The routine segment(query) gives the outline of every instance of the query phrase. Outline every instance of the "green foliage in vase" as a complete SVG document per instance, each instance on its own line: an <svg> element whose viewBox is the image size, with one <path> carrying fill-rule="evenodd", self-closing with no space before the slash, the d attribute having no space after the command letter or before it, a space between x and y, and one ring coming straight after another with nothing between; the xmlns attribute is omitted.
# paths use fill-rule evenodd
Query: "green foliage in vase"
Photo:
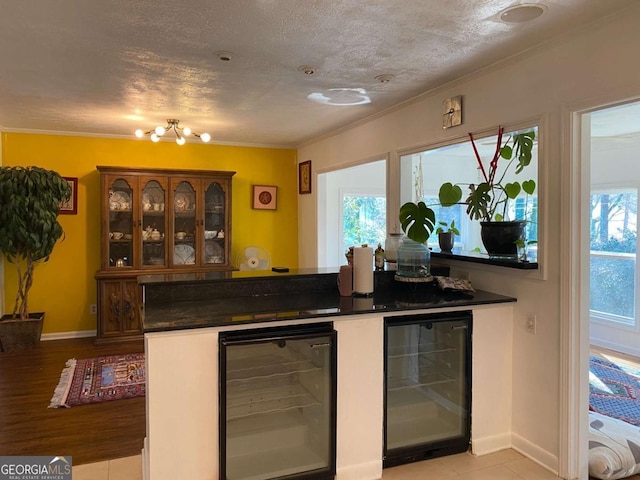
<svg viewBox="0 0 640 480"><path fill-rule="evenodd" d="M429 237L434 230L436 223L435 216L435 212L421 201L417 203L408 202L402 205L400 209L399 216L402 228L408 238L419 243L423 243L427 241Z"/></svg>
<svg viewBox="0 0 640 480"><path fill-rule="evenodd" d="M455 220L452 220L450 224L446 224L448 223L441 221L437 223L441 226L439 226L436 231L437 234L450 232L454 235L460 235L459 231L455 225Z"/></svg>

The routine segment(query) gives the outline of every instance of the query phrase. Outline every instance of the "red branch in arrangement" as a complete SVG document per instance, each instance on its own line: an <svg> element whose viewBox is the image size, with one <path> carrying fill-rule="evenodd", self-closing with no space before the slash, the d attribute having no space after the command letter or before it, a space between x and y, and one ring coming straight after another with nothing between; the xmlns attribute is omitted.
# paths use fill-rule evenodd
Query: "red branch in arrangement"
<svg viewBox="0 0 640 480"><path fill-rule="evenodd" d="M497 165L500 154L504 129L504 127L500 126L499 129L497 141L496 148L493 158L490 164L489 172L489 176L487 176L485 169L483 165L482 160L475 144L474 138L472 133L468 133L477 161L482 173L486 183L492 186L496 171L497 171Z"/></svg>
<svg viewBox="0 0 640 480"><path fill-rule="evenodd" d="M497 170L498 159L499 159L502 142L502 138L504 130L504 127L500 126L499 129L497 142L496 146L496 150L494 156L490 165L490 182L489 180L490 185L493 185L493 181Z"/></svg>
<svg viewBox="0 0 640 480"><path fill-rule="evenodd" d="M470 131L468 134L470 138L475 155L480 168L482 172L484 178L487 183L489 182L489 178L487 176L480 156L474 141L473 135Z"/></svg>

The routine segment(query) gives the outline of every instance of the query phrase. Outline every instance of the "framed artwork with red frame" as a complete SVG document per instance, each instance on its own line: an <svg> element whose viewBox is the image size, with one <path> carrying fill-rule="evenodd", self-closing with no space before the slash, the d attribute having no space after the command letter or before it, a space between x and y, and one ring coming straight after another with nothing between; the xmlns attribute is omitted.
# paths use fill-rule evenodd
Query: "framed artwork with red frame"
<svg viewBox="0 0 640 480"><path fill-rule="evenodd" d="M65 179L71 188L71 195L69 200L61 204L59 210L59 214L70 214L74 215L77 214L77 203L78 177L61 177Z"/></svg>

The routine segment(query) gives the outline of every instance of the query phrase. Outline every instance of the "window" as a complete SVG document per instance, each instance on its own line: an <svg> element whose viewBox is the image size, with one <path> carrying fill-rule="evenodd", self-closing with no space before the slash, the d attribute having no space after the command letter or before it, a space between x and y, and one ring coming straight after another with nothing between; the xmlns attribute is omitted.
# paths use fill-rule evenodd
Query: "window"
<svg viewBox="0 0 640 480"><path fill-rule="evenodd" d="M386 198L382 196L348 195L342 195L342 231L343 251L346 252L350 246L359 246L363 244L367 244L375 249L378 243L384 245L386 234Z"/></svg>
<svg viewBox="0 0 640 480"><path fill-rule="evenodd" d="M469 184L479 184L482 180L483 176L478 164L471 141L466 137L455 143L400 156L400 205L409 201L416 202L422 200L436 213L436 220L449 223L454 219L461 234L455 240L454 252L462 255L485 251L481 239L479 221L471 221L466 212L466 205L461 204L450 207L441 207L438 200L438 194L441 184L448 182L457 184L463 189L463 199L467 197ZM509 134L534 130L536 135L530 163L522 173L515 175L515 168L509 168L505 178L500 178L502 184L516 181L534 180L537 186L532 196L522 191L516 199L508 201L505 213L505 220L527 220L526 239L533 257L537 259L538 219L538 126L530 126L517 130L505 131L503 138L503 145ZM476 135L475 144L486 170L496 150L497 136L486 136ZM429 246L437 246L437 238L433 233L429 240ZM506 163L499 167L499 173L505 168ZM509 162L501 158L499 162Z"/></svg>
<svg viewBox="0 0 640 480"><path fill-rule="evenodd" d="M632 327L636 325L637 303L636 280L637 276L636 257L638 240L637 235L638 189L610 190L592 193L590 205L590 307L592 319L613 322Z"/></svg>
<svg viewBox="0 0 640 480"><path fill-rule="evenodd" d="M358 246L365 242L375 247L379 241L384 245L386 234L386 175L387 163L385 158L358 165L318 174L317 180L318 210L318 267L335 267L346 264L345 254L350 246Z"/></svg>

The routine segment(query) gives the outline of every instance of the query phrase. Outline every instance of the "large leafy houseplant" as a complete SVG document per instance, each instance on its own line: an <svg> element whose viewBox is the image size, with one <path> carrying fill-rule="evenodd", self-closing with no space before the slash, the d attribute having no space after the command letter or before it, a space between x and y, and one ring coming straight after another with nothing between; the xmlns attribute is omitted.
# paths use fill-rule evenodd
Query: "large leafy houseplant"
<svg viewBox="0 0 640 480"><path fill-rule="evenodd" d="M512 133L503 143L504 128L500 126L497 140L495 152L487 170L479 154L474 141L473 135L469 133L477 163L483 177L481 182L468 184L468 193L466 199L462 200L463 194L461 186L450 182L444 183L439 190L439 200L442 206L451 206L457 204L463 204L467 206L466 212L471 220L478 220L486 222L505 220L509 201L518 197L523 190L528 196L534 193L536 186L535 180L528 179L521 182L517 180L507 183L508 174L512 169L516 175L520 175L531 162L535 136L535 130Z"/></svg>
<svg viewBox="0 0 640 480"><path fill-rule="evenodd" d="M403 230L408 238L419 243L425 243L433 231L436 225L435 212L422 201L416 203L412 202L408 202L402 205L399 212L399 218Z"/></svg>
<svg viewBox="0 0 640 480"><path fill-rule="evenodd" d="M0 251L6 260L16 266L18 279L18 287L12 317L14 319L19 316L21 320L29 319L28 296L32 284L35 266L40 262L47 262L54 247L64 232L57 219L60 205L70 199L71 189L66 180L56 172L38 167L0 167Z"/></svg>

